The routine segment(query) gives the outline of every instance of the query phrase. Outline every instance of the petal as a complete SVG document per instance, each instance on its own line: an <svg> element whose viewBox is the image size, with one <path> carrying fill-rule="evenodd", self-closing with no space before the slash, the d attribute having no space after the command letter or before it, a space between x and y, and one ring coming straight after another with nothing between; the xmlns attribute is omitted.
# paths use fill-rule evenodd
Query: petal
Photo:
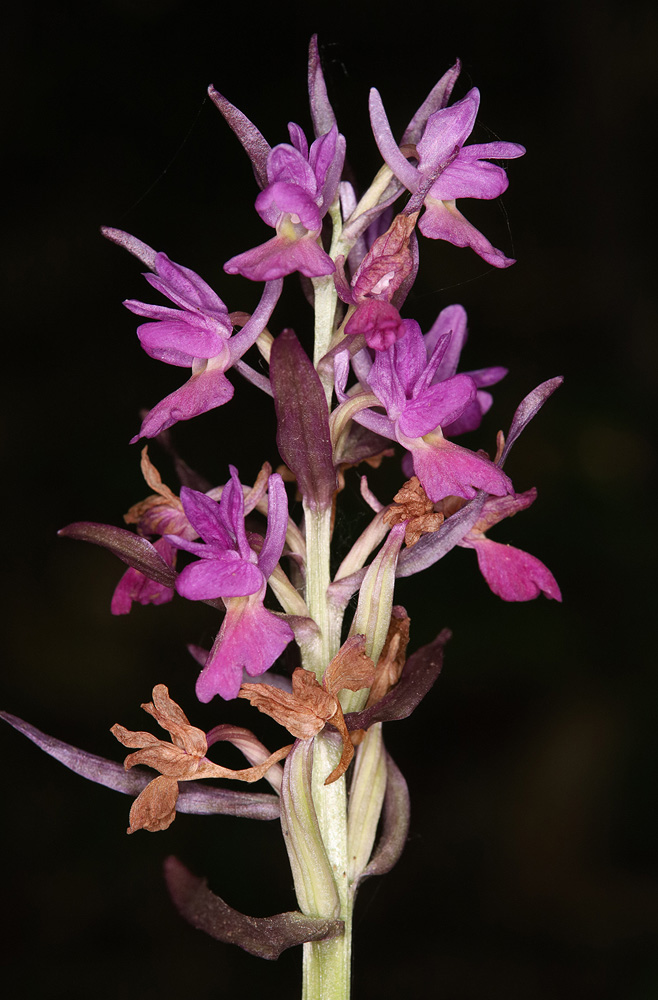
<svg viewBox="0 0 658 1000"><path fill-rule="evenodd" d="M505 601L524 601L533 599L544 593L546 597L561 601L561 592L553 575L539 559L532 555L509 545L498 543L481 536L476 540L472 536L462 542L464 546L475 548L480 569L491 590Z"/></svg>
<svg viewBox="0 0 658 1000"><path fill-rule="evenodd" d="M409 162L399 148L394 138L378 91L373 87L370 92L369 101L370 120L374 137L380 152L384 160L396 176L409 191L415 191L422 178L419 170Z"/></svg>
<svg viewBox="0 0 658 1000"><path fill-rule="evenodd" d="M228 354L226 344L228 336L222 336L218 328L213 329L202 317L192 317L179 313L179 319L175 321L169 320L144 324L139 327L137 332L141 345L149 356L167 363L190 368L194 358L209 359L225 354L228 363Z"/></svg>
<svg viewBox="0 0 658 1000"><path fill-rule="evenodd" d="M297 217L294 222L299 223L308 230L316 232L320 229L322 217L315 199L314 193L309 193L301 187L289 181L278 181L269 186L258 195L255 204L257 212L268 225L275 227L280 217L285 213Z"/></svg>
<svg viewBox="0 0 658 1000"><path fill-rule="evenodd" d="M146 281L183 309L195 312L201 310L223 323L230 335L231 325L225 304L209 285L194 271L170 260L166 254L158 252L155 263L155 274L145 274Z"/></svg>
<svg viewBox="0 0 658 1000"><path fill-rule="evenodd" d="M452 201L446 202L427 197L425 201L426 210L419 222L419 230L427 237L433 239L442 239L461 247L470 246L474 251L491 265L500 268L510 266L514 261L495 248L484 236L461 215Z"/></svg>
<svg viewBox="0 0 658 1000"><path fill-rule="evenodd" d="M442 431L447 438L451 438L470 431L475 430L480 426L483 416L490 408L493 402L492 396L488 393L478 391L474 399L455 420L442 426Z"/></svg>
<svg viewBox="0 0 658 1000"><path fill-rule="evenodd" d="M269 281L299 271L307 277L315 277L334 273L335 267L332 260L316 242L316 235L311 235L294 240L278 235L265 243L232 258L223 267L230 274L239 274L251 280L260 281Z"/></svg>
<svg viewBox="0 0 658 1000"><path fill-rule="evenodd" d="M266 535L258 559L258 565L265 579L269 578L280 558L283 550L288 523L288 507L287 496L282 478L279 474L269 475L268 486L268 514Z"/></svg>
<svg viewBox="0 0 658 1000"><path fill-rule="evenodd" d="M318 191L314 172L307 159L299 150L288 144L280 144L272 149L268 158L267 171L269 186L275 185L279 182L287 182L290 186L299 188L313 199Z"/></svg>
<svg viewBox="0 0 658 1000"><path fill-rule="evenodd" d="M172 777L161 776L151 781L134 802L130 811L130 825L127 832L133 833L140 829L144 829L150 832L156 832L167 829L175 818L178 795L178 782Z"/></svg>
<svg viewBox="0 0 658 1000"><path fill-rule="evenodd" d="M247 539L244 521L245 513L244 495L243 488L238 476L237 469L233 466L229 466L230 474L230 479L224 488L219 505L220 517L227 531L232 535L236 542L238 551L244 560L250 561L253 554Z"/></svg>
<svg viewBox="0 0 658 1000"><path fill-rule="evenodd" d="M236 598L227 602L227 612L218 635L196 684L197 697L203 702L208 702L217 694L226 699L236 698L241 684L243 668L251 677L263 673L273 664L293 637L293 633L287 623L265 609L262 604L262 596L254 595L250 598Z"/></svg>
<svg viewBox="0 0 658 1000"><path fill-rule="evenodd" d="M368 347L380 351L392 346L396 341L403 337L406 331L404 323L397 309L391 303L372 299L367 299L358 305L345 327L345 336L364 334Z"/></svg>
<svg viewBox="0 0 658 1000"><path fill-rule="evenodd" d="M114 592L111 602L111 614L118 615L129 613L133 602L137 602L143 605L151 604L158 605L172 601L174 594L174 588L162 584L148 578L134 568L129 568L122 576ZM168 551L171 552L171 547L164 539L160 539L153 544L163 555L161 543L167 546ZM170 556L167 560L170 565Z"/></svg>
<svg viewBox="0 0 658 1000"><path fill-rule="evenodd" d="M208 369L194 375L180 388L172 393L155 406L147 415L143 422L139 434L130 440L133 444L142 437L153 438L180 420L187 420L224 404L232 398L234 389L222 370Z"/></svg>
<svg viewBox="0 0 658 1000"><path fill-rule="evenodd" d="M423 175L431 175L438 165L448 160L456 147L461 148L473 129L479 106L479 91L474 87L463 99L451 106L438 110L429 117L421 140L417 145L417 151L420 159L419 170Z"/></svg>
<svg viewBox="0 0 658 1000"><path fill-rule="evenodd" d="M253 594L259 591L263 585L263 574L255 564L241 559L237 552L228 551L215 558L202 559L189 565L183 569L177 578L176 587L178 593L190 600L206 600L218 597L233 598Z"/></svg>
<svg viewBox="0 0 658 1000"><path fill-rule="evenodd" d="M449 496L458 496L467 499L475 498L478 488L498 497L514 491L511 480L491 461L471 451L444 439L441 434L433 434L421 439L406 439L400 440L412 453L415 472L431 500L435 502Z"/></svg>
<svg viewBox="0 0 658 1000"><path fill-rule="evenodd" d="M430 189L429 196L438 200L449 201L464 197L483 199L493 199L503 194L507 188L509 183L505 170L499 166L480 160L464 161L460 154L439 176Z"/></svg>
<svg viewBox="0 0 658 1000"><path fill-rule="evenodd" d="M396 420L403 411L406 404L405 392L395 365L395 346L376 352L375 360L369 373L368 378L369 385L385 409L390 420ZM402 371L404 376L405 372L403 367Z"/></svg>
<svg viewBox="0 0 658 1000"><path fill-rule="evenodd" d="M431 386L407 403L397 423L397 427L406 438L421 438L433 431L439 426L447 425L458 418L469 404L475 400L476 394L475 382L466 375L457 375Z"/></svg>
<svg viewBox="0 0 658 1000"><path fill-rule="evenodd" d="M214 543L222 548L233 548L233 542L222 523L219 503L205 494L185 486L181 490L180 496L187 519L201 538L208 543ZM197 552L197 548L190 548L187 544L177 546L191 552Z"/></svg>
<svg viewBox="0 0 658 1000"><path fill-rule="evenodd" d="M441 337L447 333L451 334L446 350L434 375L434 381L440 381L456 373L461 352L467 338L467 317L464 308L460 305L455 304L444 308L439 314L433 325L425 336L425 344L428 357L432 355L437 344Z"/></svg>
<svg viewBox="0 0 658 1000"><path fill-rule="evenodd" d="M418 323L413 320L405 320L404 325L404 336L397 340L392 353L392 361L405 395L410 396L414 387L421 376L427 364L427 357L423 337Z"/></svg>

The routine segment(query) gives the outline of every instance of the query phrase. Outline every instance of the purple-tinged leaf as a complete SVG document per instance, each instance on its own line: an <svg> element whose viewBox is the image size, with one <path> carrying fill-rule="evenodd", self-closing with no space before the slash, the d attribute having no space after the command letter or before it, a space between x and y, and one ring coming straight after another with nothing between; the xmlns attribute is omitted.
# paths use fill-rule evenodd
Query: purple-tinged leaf
<svg viewBox="0 0 658 1000"><path fill-rule="evenodd" d="M325 509L330 506L336 487L336 475L333 463L327 403L322 385L310 359L292 330L286 329L273 341L270 359L270 378L273 390L278 424L277 442L281 456L296 478L305 502L313 509Z"/></svg>
<svg viewBox="0 0 658 1000"><path fill-rule="evenodd" d="M109 550L119 557L123 562L142 573L147 577L167 587L174 587L177 574L167 563L148 540L130 531L114 526L88 522L76 522L59 530L58 534L62 536L93 543Z"/></svg>
<svg viewBox="0 0 658 1000"><path fill-rule="evenodd" d="M563 377L558 376L539 385L527 395L516 410L502 454L497 464L502 467L513 445L527 425L531 421L554 391L563 383Z"/></svg>
<svg viewBox="0 0 658 1000"><path fill-rule="evenodd" d="M43 733L28 723L8 713L0 712L0 717L29 739L49 755L77 774L94 782L122 793L137 796L153 779L153 774L135 769L126 771L123 765L84 751ZM254 819L269 820L279 817L279 803L278 796L263 793L243 792L224 789L198 783L180 782L176 808L177 812L203 815L222 814Z"/></svg>
<svg viewBox="0 0 658 1000"><path fill-rule="evenodd" d="M434 641L416 651L406 662L397 685L375 704L359 712L346 714L345 719L349 730L366 729L377 722L386 722L408 718L431 688L438 677L442 667L444 646L452 635L449 629L443 629Z"/></svg>
<svg viewBox="0 0 658 1000"><path fill-rule="evenodd" d="M405 846L409 828L410 814L410 799L407 784L400 770L390 756L386 754L387 782L382 816L383 820L381 836L370 860L360 877L360 881L370 876L385 874L392 869L399 859Z"/></svg>
<svg viewBox="0 0 658 1000"><path fill-rule="evenodd" d="M262 188L267 187L267 159L271 148L255 125L238 109L210 85L208 89L208 95L219 110L247 153L251 161L258 184Z"/></svg>
<svg viewBox="0 0 658 1000"><path fill-rule="evenodd" d="M225 943L235 944L251 954L270 960L276 960L285 949L310 941L328 940L343 933L344 926L342 920L307 917L297 910L268 917L249 917L232 908L219 897L210 891L205 880L194 876L176 857L170 856L165 862L165 877L172 900L183 917L196 928Z"/></svg>

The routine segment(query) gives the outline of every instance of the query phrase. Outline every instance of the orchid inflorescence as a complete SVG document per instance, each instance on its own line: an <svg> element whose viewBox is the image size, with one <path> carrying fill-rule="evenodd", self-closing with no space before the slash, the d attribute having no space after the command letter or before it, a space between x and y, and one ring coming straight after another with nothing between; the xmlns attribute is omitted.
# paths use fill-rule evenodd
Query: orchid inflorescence
<svg viewBox="0 0 658 1000"><path fill-rule="evenodd" d="M251 731L221 721L207 733L193 726L161 682L143 706L171 739L113 726L115 738L132 750L123 767L64 744L5 713L6 720L71 769L101 784L135 796L128 832L165 830L178 812L223 813L259 819L280 817L300 910L268 918L245 917L216 896L174 858L167 863L167 883L178 908L194 925L263 957L274 958L285 948L304 942L304 997L348 997L352 906L361 880L390 870L400 855L408 829L407 784L383 746L382 723L409 717L439 675L448 631L407 658L409 616L394 600L394 580L429 569L457 545L475 550L481 572L494 593L507 602L561 596L553 575L537 557L487 538L490 528L534 503L536 490L517 493L504 467L513 443L562 380L554 377L527 394L490 455L452 440L479 427L493 400L489 390L508 373L500 366L458 371L468 323L462 305L446 305L427 332L401 312L419 269L420 236L470 248L489 264L502 269L513 263L456 209L457 199L495 199L507 188L507 174L497 161L523 156L523 146L503 141L467 145L481 100L476 89L450 104L461 68L458 61L436 84L397 143L376 89L370 95L371 124L384 164L364 194L343 178L346 150L325 85L316 38L310 44L308 83L314 140L290 122L289 141L272 148L254 124L212 86L208 94L246 150L260 189L254 207L275 236L228 259L223 269L264 285L254 314L230 310L203 278L126 232L106 227L102 233L146 266L145 279L167 304L127 300L124 306L145 321L136 330L143 349L154 359L192 371L187 381L148 411L134 440L167 441L172 426L229 404L236 389L226 374L233 370L273 400L281 465L276 472L267 460L253 485L246 485L232 464L225 484L208 488L180 461L182 483L178 493L164 483L144 446L140 465L151 495L131 508L124 519L134 530L85 522L69 525L60 534L106 546L128 565L111 599L112 613L127 614L133 603L164 604L178 596L212 605L223 617L211 649L189 647L201 667L195 689L199 701L245 699L288 731L285 745L271 753ZM398 454L402 466L396 495L379 500L363 474L360 494L373 516L331 577L330 562L334 517L347 470L364 462L375 467ZM295 333L272 320L285 278L297 272L310 280L315 311L313 354L309 357ZM238 771L213 762L208 755L218 742L231 742L249 764ZM195 782L215 778L270 782L271 793L240 791ZM290 516L288 490L303 502L301 524ZM135 764L160 772L152 781ZM357 609L345 620L355 594Z"/></svg>

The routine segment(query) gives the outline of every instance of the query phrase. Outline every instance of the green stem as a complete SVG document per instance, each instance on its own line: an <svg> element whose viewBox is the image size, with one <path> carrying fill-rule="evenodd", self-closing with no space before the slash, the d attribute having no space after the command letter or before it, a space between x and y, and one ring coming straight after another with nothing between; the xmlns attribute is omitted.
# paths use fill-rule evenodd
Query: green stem
<svg viewBox="0 0 658 1000"><path fill-rule="evenodd" d="M304 510L306 533L306 603L310 614L320 630L320 639L305 659L304 666L314 671L320 682L327 667L339 649L342 616L331 607L327 598L327 591L331 581L330 569L331 509L315 509L304 503Z"/></svg>
<svg viewBox="0 0 658 1000"><path fill-rule="evenodd" d="M344 932L342 936L323 942L305 944L303 958L303 985L302 1000L349 1000L350 988L352 918L354 895L350 887L348 872L347 807L346 783L344 776L327 787L323 782L339 761L340 747L335 739L321 735L315 738L312 785L314 802L320 829L334 877L340 903L339 917L344 921Z"/></svg>

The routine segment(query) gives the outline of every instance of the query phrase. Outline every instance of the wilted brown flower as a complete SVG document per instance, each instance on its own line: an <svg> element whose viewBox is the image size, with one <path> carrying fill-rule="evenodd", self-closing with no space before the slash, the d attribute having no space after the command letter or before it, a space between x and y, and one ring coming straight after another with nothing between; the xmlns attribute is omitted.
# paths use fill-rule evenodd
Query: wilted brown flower
<svg viewBox="0 0 658 1000"><path fill-rule="evenodd" d="M153 701L140 706L157 720L160 726L171 734L172 743L162 741L152 734L144 731L132 732L117 724L110 731L124 746L141 748L126 757L123 765L127 770L140 763L160 772L160 776L151 781L134 802L130 811L130 825L127 832L132 833L139 829L145 829L151 832L167 829L174 820L179 781L216 777L229 778L250 782L260 779L273 764L285 757L291 748L287 746L271 755L260 765L239 770L232 770L213 763L206 758L207 746L206 733L191 725L179 705L170 698L167 686L160 684L153 688Z"/></svg>
<svg viewBox="0 0 658 1000"><path fill-rule="evenodd" d="M238 696L247 700L262 712L272 717L298 739L309 739L321 731L328 721L339 731L344 743L339 763L326 780L325 784L332 783L344 774L352 759L354 750L337 695L340 690L347 689L355 691L371 686L375 670L372 661L365 653L365 636L353 636L346 641L327 668L322 686L317 680L313 672L299 667L293 672L291 693L270 685L247 683L242 685Z"/></svg>
<svg viewBox="0 0 658 1000"><path fill-rule="evenodd" d="M437 531L443 522L444 514L435 512L433 504L425 492L418 478L414 476L406 482L394 497L394 505L389 508L384 515L384 521L392 525L407 522L405 532L405 543L409 548L416 544L422 534Z"/></svg>

